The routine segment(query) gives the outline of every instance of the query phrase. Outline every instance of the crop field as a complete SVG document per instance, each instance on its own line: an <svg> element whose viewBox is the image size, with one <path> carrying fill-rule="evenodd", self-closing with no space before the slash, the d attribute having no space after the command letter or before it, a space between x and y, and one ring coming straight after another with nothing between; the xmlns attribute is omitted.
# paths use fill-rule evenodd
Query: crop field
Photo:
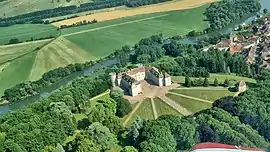
<svg viewBox="0 0 270 152"><path fill-rule="evenodd" d="M165 103L165 102L158 98L154 98L154 101L158 116L165 115L170 115L168 114L175 115L180 115L181 117L181 114L179 113L171 107Z"/></svg>
<svg viewBox="0 0 270 152"><path fill-rule="evenodd" d="M224 79L228 79L229 80L231 85L233 85L241 80L245 80L243 81L251 83L256 83L256 80L251 78L244 77L238 76L234 74L213 74L211 73L209 78L208 79L210 84L213 84L216 77L216 79L217 79L219 83L222 83L226 80ZM173 76L172 79L175 83L184 83L185 81L185 77L181 76ZM193 79L195 78L190 78Z"/></svg>
<svg viewBox="0 0 270 152"><path fill-rule="evenodd" d="M56 8L62 6L76 5L88 2L91 0L72 0L69 2L68 2L65 0L6 0L2 2L0 2L0 9L2 13L1 12L0 17L8 17L23 14L31 12L40 10Z"/></svg>
<svg viewBox="0 0 270 152"><path fill-rule="evenodd" d="M182 97L172 94L168 93L166 96L169 98L173 100L180 105L190 111L194 113L200 111L200 110L209 108L213 105L212 104L196 100Z"/></svg>
<svg viewBox="0 0 270 152"><path fill-rule="evenodd" d="M100 21L104 21L121 18L126 17L139 15L144 14L148 14L160 12L164 12L180 10L188 9L196 7L203 5L207 3L215 2L216 0L183 0L179 1L174 1L161 4L158 4L152 5L136 8L129 8L104 12L97 13L89 15L79 17L71 19L65 20L58 22L52 24L59 27L62 25L71 25L74 23L85 20L88 21L96 20Z"/></svg>
<svg viewBox="0 0 270 152"><path fill-rule="evenodd" d="M9 64L1 71L0 72L0 95L3 95L4 90L13 86L21 82L23 82L29 80L29 74L31 70L35 60L36 54L38 52L33 52L11 62L5 64Z"/></svg>
<svg viewBox="0 0 270 152"><path fill-rule="evenodd" d="M32 52L34 49L46 44L47 43L51 40L44 40L42 41L41 41L33 43L26 43L11 45L4 46L0 46L0 64L5 63L3 62L8 62L17 58L25 54Z"/></svg>
<svg viewBox="0 0 270 152"><path fill-rule="evenodd" d="M57 30L54 26L46 24L19 24L15 25L7 27L1 27L0 30L0 44L5 44L9 43L9 40L12 39L16 38L20 40L18 41L23 41L30 40L31 38L35 39L47 37L53 35L51 36L56 36L58 35L58 31Z"/></svg>
<svg viewBox="0 0 270 152"><path fill-rule="evenodd" d="M116 49L120 48L124 45L132 45L138 42L141 38L148 37L152 35L162 33L166 36L179 35L186 34L192 30L204 30L207 26L207 22L204 22L204 17L203 13L207 6L203 6L198 8L187 10L167 12L168 13L156 13L152 14L133 17L128 21L124 21L121 19L113 21L108 21L110 24L106 26L106 21L99 26L94 24L88 26L74 28L63 30L64 37L76 44L93 55L97 57L103 57L114 51ZM113 22L115 24L111 24Z"/></svg>
<svg viewBox="0 0 270 152"><path fill-rule="evenodd" d="M211 101L214 101L221 98L225 96L232 96L236 93L235 92L231 92L226 89L216 89L216 91L213 87L213 89L202 88L198 89L194 88L188 89L182 88L184 89L174 89L169 91L172 92L189 96L194 97Z"/></svg>
<svg viewBox="0 0 270 152"><path fill-rule="evenodd" d="M96 59L96 58L83 50L78 46L67 40L61 37L55 40L43 48L39 51L38 52L32 69L30 73L30 80L36 80L40 78L41 78L42 74L48 71L59 67L63 67L69 65L67 64L83 62Z"/></svg>

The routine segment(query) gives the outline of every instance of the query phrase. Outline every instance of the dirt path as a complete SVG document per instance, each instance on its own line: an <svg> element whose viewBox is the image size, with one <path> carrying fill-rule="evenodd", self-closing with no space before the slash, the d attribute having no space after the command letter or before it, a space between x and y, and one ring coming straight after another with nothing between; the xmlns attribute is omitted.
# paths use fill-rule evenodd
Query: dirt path
<svg viewBox="0 0 270 152"><path fill-rule="evenodd" d="M189 88L186 87L182 88L177 88L175 89L182 90L197 90L195 89L204 90L229 90L227 88L221 87L191 87Z"/></svg>
<svg viewBox="0 0 270 152"><path fill-rule="evenodd" d="M0 48L4 48L18 46L30 44L44 42L48 42L53 40L54 39L56 38L52 38L50 39L38 40L26 42L24 42L16 44L1 45L0 44Z"/></svg>
<svg viewBox="0 0 270 152"><path fill-rule="evenodd" d="M185 116L190 115L193 113L187 110L187 109L176 103L176 102L165 96L160 96L159 98L165 102L167 104L177 111Z"/></svg>
<svg viewBox="0 0 270 152"><path fill-rule="evenodd" d="M112 27L116 27L116 26L128 24L133 23L139 22L143 21L157 18L165 16L169 15L168 14L164 14L166 15L163 15L152 17L145 18L131 21L121 23L117 24L110 25L96 28L91 29L87 30L85 30L73 33L67 34L62 35L64 36L68 36L80 34L82 33L94 31L108 28Z"/></svg>
<svg viewBox="0 0 270 152"><path fill-rule="evenodd" d="M85 20L87 21L91 21L95 19L99 21L103 21L121 18L124 17L133 16L137 15L154 13L161 12L165 12L179 10L189 9L201 6L207 3L215 2L217 0L174 0L176 1L172 1L158 4L149 5L135 8L128 8L120 10L116 10L105 12L101 12L89 15L79 17L61 21L53 23L54 26L58 26L59 27L62 25L70 25L77 22Z"/></svg>
<svg viewBox="0 0 270 152"><path fill-rule="evenodd" d="M124 121L123 126L126 126L128 122L129 122L133 115L137 110L139 108L143 101L142 101L138 102L138 103L132 111L128 116L126 120Z"/></svg>
<svg viewBox="0 0 270 152"><path fill-rule="evenodd" d="M237 97L241 92L236 92L233 96L233 97Z"/></svg>
<svg viewBox="0 0 270 152"><path fill-rule="evenodd" d="M191 99L203 102L210 103L211 103L212 105L213 101L211 101L203 99L198 98L185 95L171 92L168 93L170 94L177 95L178 96Z"/></svg>
<svg viewBox="0 0 270 152"><path fill-rule="evenodd" d="M157 119L158 118L158 114L157 113L155 104L153 98L151 98L151 103L154 116L154 119Z"/></svg>

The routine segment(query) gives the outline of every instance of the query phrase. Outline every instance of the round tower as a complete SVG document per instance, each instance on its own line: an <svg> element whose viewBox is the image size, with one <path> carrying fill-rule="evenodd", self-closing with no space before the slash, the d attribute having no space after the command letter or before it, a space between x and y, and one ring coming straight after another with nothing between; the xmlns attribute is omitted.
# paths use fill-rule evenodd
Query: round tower
<svg viewBox="0 0 270 152"><path fill-rule="evenodd" d="M115 87L116 83L116 73L112 72L113 73L110 73L111 82L113 87Z"/></svg>

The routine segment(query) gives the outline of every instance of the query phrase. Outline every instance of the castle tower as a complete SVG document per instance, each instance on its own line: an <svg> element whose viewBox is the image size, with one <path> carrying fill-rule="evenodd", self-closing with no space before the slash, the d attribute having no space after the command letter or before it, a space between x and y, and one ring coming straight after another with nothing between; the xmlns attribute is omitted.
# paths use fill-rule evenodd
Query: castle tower
<svg viewBox="0 0 270 152"><path fill-rule="evenodd" d="M112 86L115 87L116 83L116 73L113 72L109 74L111 79Z"/></svg>

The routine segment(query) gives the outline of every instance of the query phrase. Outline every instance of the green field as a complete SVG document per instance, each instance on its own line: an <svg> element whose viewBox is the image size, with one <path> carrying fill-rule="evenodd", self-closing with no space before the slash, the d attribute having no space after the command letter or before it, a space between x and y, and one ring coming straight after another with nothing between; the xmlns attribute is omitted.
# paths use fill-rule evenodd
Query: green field
<svg viewBox="0 0 270 152"><path fill-rule="evenodd" d="M47 37L53 35L51 36L56 36L58 35L58 31L57 30L54 26L46 24L19 24L15 25L7 27L0 27L0 44L5 44L9 43L9 40L12 39L16 38L20 40L18 41L23 41L30 40L32 36L33 40L34 39Z"/></svg>
<svg viewBox="0 0 270 152"><path fill-rule="evenodd" d="M13 61L9 63L5 63L8 64L0 72L0 95L3 95L5 89L9 88L21 82L23 82L29 80L29 75L35 60L37 53L38 52L34 52L20 58Z"/></svg>
<svg viewBox="0 0 270 152"><path fill-rule="evenodd" d="M154 115L152 109L152 107L150 99L145 99L138 109L137 110L133 115L129 122L128 123L130 124L139 117L143 119L154 119Z"/></svg>
<svg viewBox="0 0 270 152"><path fill-rule="evenodd" d="M203 6L198 8L187 10L167 12L165 13L156 13L144 15L140 15L133 17L127 17L127 18L101 22L96 24L79 27L64 29L62 32L65 38L69 40L82 48L82 49L88 51L92 55L96 57L103 57L114 51L124 45L133 45L143 38L148 37L152 35L162 33L166 36L179 35L187 34L190 30L204 30L207 26L207 22L203 21L204 17L203 13L207 6ZM92 30L90 31L85 31L83 34L83 30ZM76 34L75 32L81 32Z"/></svg>
<svg viewBox="0 0 270 152"><path fill-rule="evenodd" d="M171 114L172 115L178 115L183 116L171 107L165 103L165 102L158 98L154 98L154 101L158 116Z"/></svg>
<svg viewBox="0 0 270 152"><path fill-rule="evenodd" d="M62 6L74 5L78 5L82 3L90 2L90 0L72 0L69 2L68 2L65 0L6 0L2 2L0 2L0 9L2 13L1 12L0 17L7 17L24 14L27 13L40 10L56 8Z"/></svg>
<svg viewBox="0 0 270 152"><path fill-rule="evenodd" d="M213 88L214 89L202 88L199 89L193 88L189 89L174 89L169 91L172 92L189 96L194 97L211 101L214 101L221 98L225 96L231 96L235 94L235 92L231 92L226 89L218 89L216 90Z"/></svg>
<svg viewBox="0 0 270 152"><path fill-rule="evenodd" d="M175 95L167 93L169 94L165 95L179 104L183 107L190 111L194 113L200 111L200 110L209 108L213 105L209 103L208 103L195 100L187 98L182 97Z"/></svg>
<svg viewBox="0 0 270 152"><path fill-rule="evenodd" d="M209 78L208 79L210 84L213 84L214 83L214 79L217 78L220 84L221 83L222 83L226 80L224 79L228 79L229 80L231 85L233 85L241 80L244 80L245 82L252 83L256 83L256 80L254 79L245 77L237 76L234 74L217 74L211 73ZM181 76L173 76L172 79L173 82L178 83L184 83L185 81L185 77ZM190 79L194 79L196 78L192 78Z"/></svg>

